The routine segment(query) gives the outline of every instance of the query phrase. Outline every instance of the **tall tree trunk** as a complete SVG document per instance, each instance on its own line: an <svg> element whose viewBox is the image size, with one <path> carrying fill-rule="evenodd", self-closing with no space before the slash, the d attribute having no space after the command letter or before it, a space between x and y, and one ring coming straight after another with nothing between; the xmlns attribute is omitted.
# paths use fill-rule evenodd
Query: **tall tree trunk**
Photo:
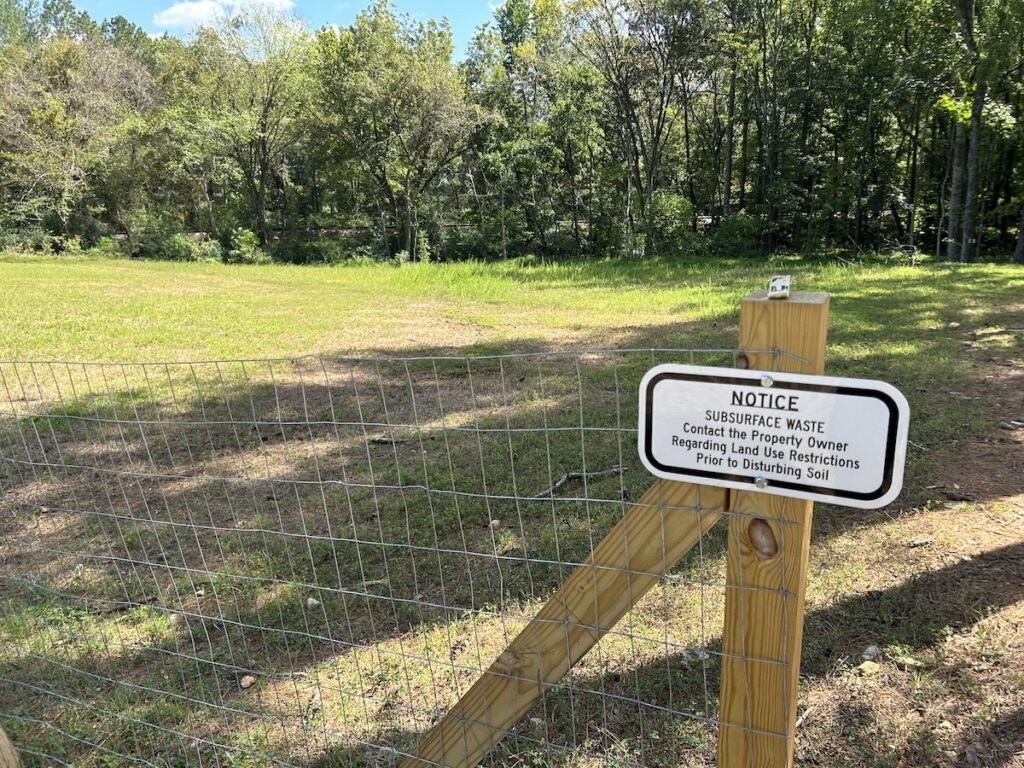
<svg viewBox="0 0 1024 768"><path fill-rule="evenodd" d="M810 5L810 17L805 25L804 44L804 77L801 110L800 145L800 175L803 198L799 217L794 215L794 247L802 248L805 229L809 229L813 214L812 198L814 185L814 176L813 163L809 161L809 145L811 130L814 63L814 35L817 25L818 5L817 0L813 0Z"/></svg>
<svg viewBox="0 0 1024 768"><path fill-rule="evenodd" d="M1024 202L1022 202L1020 219L1018 225L1017 239L1014 254L1014 262L1018 264L1024 264Z"/></svg>
<svg viewBox="0 0 1024 768"><path fill-rule="evenodd" d="M900 216L898 204L895 197L890 199L890 211L893 218L894 225L896 232L896 237L897 241L902 241L907 234Z"/></svg>
<svg viewBox="0 0 1024 768"><path fill-rule="evenodd" d="M413 217L413 205L411 195L411 181L407 175L405 181L405 187L402 201L404 210L403 213L403 228L402 239L404 244L403 249L406 253L410 261L415 261L415 239Z"/></svg>
<svg viewBox="0 0 1024 768"><path fill-rule="evenodd" d="M577 253L582 252L582 241L580 227L580 211L579 200L580 196L576 179L576 161L567 140L563 145L563 166L568 184L570 196L570 203L574 240Z"/></svg>
<svg viewBox="0 0 1024 768"><path fill-rule="evenodd" d="M770 67L771 75L768 81L769 71L766 65L763 74L770 86L769 108L768 112L769 122L767 178L768 176L767 223L768 236L767 243L767 253L774 254L777 244L777 232L779 208L779 159L781 155L781 106L779 96L779 66L778 57L780 48L782 4L779 0L772 7L773 16L772 21Z"/></svg>
<svg viewBox="0 0 1024 768"><path fill-rule="evenodd" d="M744 88L743 113L743 119L741 137L741 153L740 174L738 182L738 206L741 210L745 210L746 196L746 190L748 174L748 147L749 125L749 93Z"/></svg>
<svg viewBox="0 0 1024 768"><path fill-rule="evenodd" d="M920 129L919 110L915 104L914 115L914 124L911 145L910 159L908 176L909 188L907 198L909 202L909 207L907 215L907 245L913 249L915 245L916 214L918 201L918 160Z"/></svg>
<svg viewBox="0 0 1024 768"><path fill-rule="evenodd" d="M726 150L724 163L723 180L722 213L723 219L728 217L730 212L734 147L734 121L736 86L737 60L734 52L731 66L727 107L726 136Z"/></svg>
<svg viewBox="0 0 1024 768"><path fill-rule="evenodd" d="M592 146L588 146L588 189L587 212L587 228L588 250L589 254L593 255L595 251L595 231L594 208L595 186L595 153Z"/></svg>
<svg viewBox="0 0 1024 768"><path fill-rule="evenodd" d="M869 99L865 129L865 145L859 156L857 194L855 216L855 229L854 240L857 247L862 248L862 237L864 226L864 213L867 191L867 158L872 142L873 134L871 128L871 122L873 118L873 100Z"/></svg>
<svg viewBox="0 0 1024 768"><path fill-rule="evenodd" d="M832 136L832 167L829 186L831 190L828 208L828 219L826 230L829 243L834 243L838 231L840 239L845 229L845 216L842 217L844 224L839 226L836 222L840 207L838 202L839 190L839 183L841 175L840 148L838 132L834 132Z"/></svg>
<svg viewBox="0 0 1024 768"><path fill-rule="evenodd" d="M267 220L267 192L271 177L269 158L265 148L265 144L261 143L257 152L258 162L258 172L255 177L256 189L256 213L259 232L259 241L262 246L266 246L269 241L269 232Z"/></svg>
<svg viewBox="0 0 1024 768"><path fill-rule="evenodd" d="M683 91L684 146L685 158L685 170L688 196L692 206L693 211L692 228L696 232L696 215L698 210L694 182L694 175L691 165L691 145L689 115L689 95L684 82Z"/></svg>
<svg viewBox="0 0 1024 768"><path fill-rule="evenodd" d="M959 244L961 221L961 217L963 210L963 186L966 136L966 132L962 122L957 119L952 149L953 153L953 162L949 210L949 220L947 246L947 260L956 261L959 254Z"/></svg>
<svg viewBox="0 0 1024 768"><path fill-rule="evenodd" d="M266 213L266 207L265 190L261 184L257 195L256 206L256 213L259 241L261 246L266 246L269 240L269 234Z"/></svg>
<svg viewBox="0 0 1024 768"><path fill-rule="evenodd" d="M506 260L508 256L507 243L507 232L505 202L505 189L506 185L504 176L499 173L500 200L501 234L502 258Z"/></svg>
<svg viewBox="0 0 1024 768"><path fill-rule="evenodd" d="M260 245L266 245L268 238L266 222L265 189L263 179L257 176L256 172L243 166L243 177L250 204L251 204Z"/></svg>
<svg viewBox="0 0 1024 768"><path fill-rule="evenodd" d="M935 241L935 260L942 260L942 238L945 216L946 216L945 203L946 187L953 168L953 157L952 146L955 136L955 126L959 123L955 122L951 124L949 134L950 150L947 154L947 160L943 177L939 187L937 219ZM936 141L933 135L933 155Z"/></svg>
<svg viewBox="0 0 1024 768"><path fill-rule="evenodd" d="M765 143L767 121L764 112L764 100L761 87L759 69L755 67L754 100L754 119L756 131L756 149L754 163L755 176L752 185L754 204L757 208L756 214L760 215L766 202L767 190Z"/></svg>
<svg viewBox="0 0 1024 768"><path fill-rule="evenodd" d="M386 223L384 212L378 196L374 196L373 200L376 206L380 225L380 233L382 249L382 256L389 257L391 253L391 245Z"/></svg>
<svg viewBox="0 0 1024 768"><path fill-rule="evenodd" d="M969 262L975 253L977 241L977 223L979 180L979 164L982 117L987 84L984 74L979 66L976 71L976 82L972 106L970 133L967 157L967 176L960 255L960 262Z"/></svg>
<svg viewBox="0 0 1024 768"><path fill-rule="evenodd" d="M206 210L209 224L209 233L212 238L219 239L219 233L212 200L212 191L211 193L212 182L208 179L202 185Z"/></svg>
<svg viewBox="0 0 1024 768"><path fill-rule="evenodd" d="M1009 208L1012 201L1012 181L1016 158L1016 146L1011 144L1006 152L1006 161L1000 164L1002 171L1001 183L996 188L1002 187L1002 204L1005 210ZM1005 213L999 217L999 248L1004 251L1010 250L1009 229L1012 222L1012 214ZM1000 205L997 192L993 207Z"/></svg>
<svg viewBox="0 0 1024 768"><path fill-rule="evenodd" d="M981 109L984 99L984 78L981 71L979 51L974 33L975 0L955 0L962 42L973 62L973 77L975 86L972 103L971 124L971 138L969 149L965 152L966 141L962 125L958 125L958 139L955 151L960 153L961 161L954 170L954 187L957 191L957 171L962 181L965 167L968 179L965 199L955 198L951 207L949 259L965 261L969 258L970 250L973 241L977 201L978 145L980 138ZM973 152L973 164L971 158Z"/></svg>
<svg viewBox="0 0 1024 768"><path fill-rule="evenodd" d="M653 180L650 180L646 193L647 201L645 205L645 230L644 253L645 258L656 255L656 228L655 215L653 201Z"/></svg>

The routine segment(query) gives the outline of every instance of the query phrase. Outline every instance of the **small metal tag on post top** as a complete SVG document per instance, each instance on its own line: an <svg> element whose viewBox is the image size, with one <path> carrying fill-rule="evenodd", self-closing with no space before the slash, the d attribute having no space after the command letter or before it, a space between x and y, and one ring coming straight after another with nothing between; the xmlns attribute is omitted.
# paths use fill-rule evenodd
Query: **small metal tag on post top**
<svg viewBox="0 0 1024 768"><path fill-rule="evenodd" d="M767 291L769 299L788 299L790 295L791 276L787 275L778 275L771 277Z"/></svg>

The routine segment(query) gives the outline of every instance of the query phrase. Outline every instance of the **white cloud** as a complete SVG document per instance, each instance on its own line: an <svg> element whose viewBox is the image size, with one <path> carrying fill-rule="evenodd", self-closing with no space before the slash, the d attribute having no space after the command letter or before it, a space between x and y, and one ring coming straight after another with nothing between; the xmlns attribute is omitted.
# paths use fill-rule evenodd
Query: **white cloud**
<svg viewBox="0 0 1024 768"><path fill-rule="evenodd" d="M188 30L200 25L209 24L221 18L233 16L244 7L259 7L283 13L292 10L295 0L180 0L154 15L154 24L163 28Z"/></svg>
<svg viewBox="0 0 1024 768"><path fill-rule="evenodd" d="M244 6L257 6L273 10L284 13L292 10L294 6L294 0L249 0L240 4Z"/></svg>
<svg viewBox="0 0 1024 768"><path fill-rule="evenodd" d="M154 24L163 27L177 29L188 29L200 25L209 23L224 15L229 15L225 13L226 4L216 0L180 0L162 11L154 15Z"/></svg>

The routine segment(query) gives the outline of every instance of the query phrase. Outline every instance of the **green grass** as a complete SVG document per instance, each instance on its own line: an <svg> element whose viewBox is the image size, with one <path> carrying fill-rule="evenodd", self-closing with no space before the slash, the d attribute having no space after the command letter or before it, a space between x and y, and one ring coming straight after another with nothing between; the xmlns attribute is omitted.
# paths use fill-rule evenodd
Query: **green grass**
<svg viewBox="0 0 1024 768"><path fill-rule="evenodd" d="M197 748L212 765L262 765L264 752L305 765L379 765L359 740L408 749L515 631L566 575L559 562L579 562L649 482L616 431L579 434L573 426L633 426L636 418L635 385L652 358L643 353L609 358L485 361L347 363L314 361L137 368L0 364L0 455L108 470L30 471L24 463L0 465L0 698L6 715L52 722L82 742L26 720L0 720L19 743L89 767L127 764L113 752L159 756L168 766L193 764ZM1024 656L999 624L1021 599L1019 563L993 543L958 566L903 545L934 519L953 520L978 540L991 515L1012 515L1016 503L990 490L961 511L942 508L933 486L955 476L965 450L1004 419L989 391L995 363L1020 361L1024 269L1003 265L853 265L820 261L677 261L294 267L46 259L0 262L0 360L136 362L279 358L373 352L389 355L548 349L734 347L739 300L778 271L793 273L795 288L832 294L828 372L888 380L907 393L913 412L906 492L886 511L854 512L820 505L816 511L803 696L824 694L829 717L799 749L820 765L940 766L953 736L934 736L929 728L951 718L965 740L1014 714L1006 683L970 666L976 657L1011 671ZM665 657L664 641L715 648L724 590L693 585L724 574L724 529L705 539L703 572L691 557L630 614L629 637L611 635L572 672L577 691L555 690L496 752L495 765L584 766L603 754L606 764L705 765L710 740L705 725L669 715L672 708L715 713L719 665L685 650ZM542 491L565 471L579 469L583 452L591 469L626 461L629 472L592 483L587 497L623 503L495 501ZM867 643L880 644L888 657L921 657L924 669L892 668L876 689L850 669ZM489 493L490 499L368 489L370 483ZM41 681L84 703L62 703L24 688ZM178 731L238 748L212 753L175 736ZM337 427L357 415L365 422L416 423L418 428ZM649 701L651 709L609 703L600 691ZM535 427L544 422L567 431L504 433L502 427ZM169 478L134 483L133 473L158 471ZM905 702L927 713L908 725ZM357 487L315 483L320 477L347 479ZM887 709L883 681L902 699ZM249 690L238 683L248 669L259 678ZM378 433L400 439L395 446L366 439ZM97 558L112 555L133 563L114 567ZM468 612L439 611L430 604L472 607ZM36 552L5 537L51 548Z"/></svg>
<svg viewBox="0 0 1024 768"><path fill-rule="evenodd" d="M925 333L930 327L965 318L965 313L994 311L1022 295L1021 268L1005 265L895 267L820 263L707 260L691 263L671 261L634 262L614 261L545 264L519 261L499 264L367 265L327 268L46 259L0 263L0 359L44 359L106 361L248 358L427 348L659 342L682 345L730 338L721 325L734 322L739 299L748 291L763 287L772 271L792 271L796 289L830 291L833 295L834 360L870 360L875 343L885 337L885 355L915 355L932 340Z"/></svg>
<svg viewBox="0 0 1024 768"><path fill-rule="evenodd" d="M1012 333L1024 308L1024 269L1009 264L902 266L785 260L775 262L703 260L692 263L667 260L540 263L528 260L494 264L360 265L329 268L41 259L0 263L0 360L41 360L118 362L243 359L362 353L417 354L440 352L486 352L546 348L735 346L738 301L751 290L763 287L772 272L792 272L796 289L830 292L832 299L828 368L830 373L884 379L902 388L914 406L912 441L929 449L981 425L984 417L975 401L953 398L962 375L964 330L981 332L983 350L1019 350L1021 335ZM962 323L963 331L948 331L949 322Z"/></svg>

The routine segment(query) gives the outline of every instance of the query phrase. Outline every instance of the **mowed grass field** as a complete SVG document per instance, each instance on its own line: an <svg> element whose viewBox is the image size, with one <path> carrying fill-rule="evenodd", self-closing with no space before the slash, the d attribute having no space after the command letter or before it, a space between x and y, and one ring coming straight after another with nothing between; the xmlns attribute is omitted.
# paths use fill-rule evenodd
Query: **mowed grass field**
<svg viewBox="0 0 1024 768"><path fill-rule="evenodd" d="M612 261L546 264L520 261L493 264L375 265L323 268L51 259L0 263L0 358L104 361L191 360L379 352L387 354L448 349L464 352L557 347L734 344L738 301L751 290L764 288L771 273L793 272L795 289L831 292L833 299L831 359L838 365L917 358L921 366L944 364L962 340L962 334L934 334L951 321L968 321L966 328L1012 318L1021 305L1021 268L1009 265L913 267L863 266L780 260L774 262L710 260L693 263ZM1003 336L989 344L1010 344L1014 337Z"/></svg>
<svg viewBox="0 0 1024 768"><path fill-rule="evenodd" d="M669 353L575 354L585 350L733 348L741 298L779 271L792 274L795 288L832 294L828 373L888 380L906 393L913 411L906 491L887 509L868 512L818 505L814 525L799 709L798 766L1018 766L1024 764L1024 434L1012 425L1024 419L1024 269L1007 265L857 265L797 260L678 261L309 267L40 260L0 262L0 718L32 766L51 756L76 765L128 765L139 755L157 765L395 765L398 759L372 744L407 752L563 580L567 563L580 562L647 483L627 434L635 424L636 383L649 362L676 359ZM683 561L575 671L488 759L493 765L712 765L714 733L702 719L716 712L725 530L719 525L696 558ZM511 501L547 490L566 473L621 465L627 471L568 486L544 503ZM695 361L729 365L729 354L695 353ZM866 647L878 647L877 666L861 664Z"/></svg>

